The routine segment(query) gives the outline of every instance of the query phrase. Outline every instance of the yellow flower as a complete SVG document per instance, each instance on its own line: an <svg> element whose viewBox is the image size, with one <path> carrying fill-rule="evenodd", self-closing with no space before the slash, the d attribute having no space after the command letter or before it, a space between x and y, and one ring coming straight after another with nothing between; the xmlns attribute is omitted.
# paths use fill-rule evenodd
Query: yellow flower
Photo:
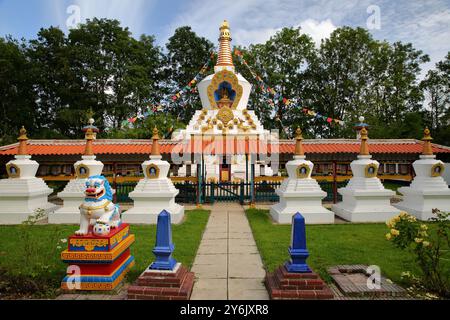
<svg viewBox="0 0 450 320"><path fill-rule="evenodd" d="M421 238L416 238L414 239L416 243L422 243L423 241L423 239Z"/></svg>
<svg viewBox="0 0 450 320"><path fill-rule="evenodd" d="M422 230L428 230L428 229L427 225L423 224L420 226L421 231Z"/></svg>
<svg viewBox="0 0 450 320"><path fill-rule="evenodd" d="M391 229L390 233L394 236L398 236L400 234L399 230L395 229Z"/></svg>
<svg viewBox="0 0 450 320"><path fill-rule="evenodd" d="M399 217L405 217L409 215L405 212L403 211L402 211L401 213L400 211Z"/></svg>
<svg viewBox="0 0 450 320"><path fill-rule="evenodd" d="M426 231L422 231L418 233L419 235L423 237L427 237L428 235Z"/></svg>
<svg viewBox="0 0 450 320"><path fill-rule="evenodd" d="M425 247L429 247L430 246L430 242L426 241L423 241L423 246Z"/></svg>
<svg viewBox="0 0 450 320"><path fill-rule="evenodd" d="M387 233L386 235L386 239L389 240L391 240L392 236L391 233Z"/></svg>

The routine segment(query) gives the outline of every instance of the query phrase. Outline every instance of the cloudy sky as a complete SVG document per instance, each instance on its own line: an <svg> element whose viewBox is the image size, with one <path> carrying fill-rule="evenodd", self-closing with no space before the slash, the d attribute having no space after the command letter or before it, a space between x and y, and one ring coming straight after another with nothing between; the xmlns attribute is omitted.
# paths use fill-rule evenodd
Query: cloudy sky
<svg viewBox="0 0 450 320"><path fill-rule="evenodd" d="M299 26L317 42L326 37L337 27L346 25L369 28L375 38L396 41L412 42L415 47L430 55L431 61L424 69L432 68L435 62L442 60L450 48L450 0L259 0L191 0L187 1L177 0L0 0L0 37L9 34L17 38L33 38L41 27L58 26L67 32L67 22L71 23L77 15L77 9L82 20L94 17L104 17L120 19L123 26L128 26L135 36L145 33L155 35L159 45L164 45L175 29L180 26L189 25L200 35L216 43L218 35L218 27L223 19L229 20L235 44L246 45L265 41L279 29L285 26Z"/></svg>

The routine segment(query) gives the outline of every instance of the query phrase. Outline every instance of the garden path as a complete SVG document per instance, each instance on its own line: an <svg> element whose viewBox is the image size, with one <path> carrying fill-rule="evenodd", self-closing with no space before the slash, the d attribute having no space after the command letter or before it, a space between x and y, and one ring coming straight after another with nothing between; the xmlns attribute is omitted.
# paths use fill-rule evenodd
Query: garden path
<svg viewBox="0 0 450 320"><path fill-rule="evenodd" d="M195 274L196 278L191 300L264 300L269 298L263 283L265 275L263 264L254 239L243 207L235 203L216 203L211 208L211 214L193 265L192 270Z"/></svg>

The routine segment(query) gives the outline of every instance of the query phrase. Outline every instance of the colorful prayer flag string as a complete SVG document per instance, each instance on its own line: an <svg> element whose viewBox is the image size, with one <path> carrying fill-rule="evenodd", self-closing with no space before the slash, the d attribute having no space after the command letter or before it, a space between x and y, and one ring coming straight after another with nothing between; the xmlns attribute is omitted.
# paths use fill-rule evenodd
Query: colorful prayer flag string
<svg viewBox="0 0 450 320"><path fill-rule="evenodd" d="M289 99L276 92L273 88L269 87L256 72L254 72L247 62L243 57L242 52L236 49L234 53L238 58L247 68L253 77L258 83L261 90L266 98L267 102L270 106L275 106L277 102L280 103L280 102L287 106L300 107L300 99L295 98ZM335 119L318 113L308 108L302 107L302 111L306 114L317 119L321 119L325 121L330 124L335 123L344 126L345 122L339 119ZM273 98L268 97L269 92Z"/></svg>
<svg viewBox="0 0 450 320"><path fill-rule="evenodd" d="M163 101L156 105L149 105L147 109L143 113L143 119L158 112L169 108L171 103L175 102L180 99L183 95L189 91L193 93L197 91L195 86L210 69L210 65L214 57L214 52L211 52L210 56L207 62L203 66L194 78L185 86L178 92L171 95L169 101ZM123 127L129 124L133 124L137 121L139 117L135 116L121 122L122 127Z"/></svg>

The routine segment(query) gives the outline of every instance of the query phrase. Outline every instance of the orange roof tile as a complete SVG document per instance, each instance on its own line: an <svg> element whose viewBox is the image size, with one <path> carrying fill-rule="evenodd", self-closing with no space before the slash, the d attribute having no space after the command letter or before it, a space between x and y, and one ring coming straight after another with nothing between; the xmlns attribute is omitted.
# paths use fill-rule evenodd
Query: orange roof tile
<svg viewBox="0 0 450 320"><path fill-rule="evenodd" d="M28 147L29 154L34 155L83 155L85 144L85 140L29 140ZM93 149L95 154L99 155L104 154L151 154L151 140L119 140L109 139L107 140L98 140L94 141ZM304 147L305 153L317 153L321 154L340 153L347 153L358 154L360 145L358 140L351 139L323 139L319 140L304 140ZM422 141L410 139L388 139L382 140L372 139L369 143L370 154L385 153L393 153L400 154L409 153L420 154L422 151ZM222 153L223 147L223 142L219 141L204 141L203 144L192 141L189 145L180 141L164 140L160 140L160 150L161 154L169 154L172 152L186 152L190 149L196 151L200 151L203 145L203 150L209 150L211 154ZM239 141L227 142L233 151L233 153L242 154L246 152L263 152L270 151L278 152L282 154L293 154L295 150L295 142L290 140L282 140L276 145L265 144L255 145L249 145L243 141ZM18 143L0 147L0 155L15 155L18 150ZM433 153L450 153L450 147L433 144Z"/></svg>

